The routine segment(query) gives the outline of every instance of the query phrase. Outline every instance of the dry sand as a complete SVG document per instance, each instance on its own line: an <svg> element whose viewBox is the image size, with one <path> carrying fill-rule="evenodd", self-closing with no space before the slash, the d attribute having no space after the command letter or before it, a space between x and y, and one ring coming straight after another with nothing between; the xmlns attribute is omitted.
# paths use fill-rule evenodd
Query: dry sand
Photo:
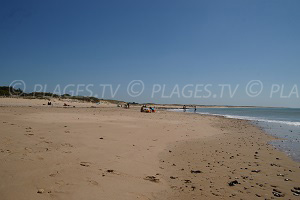
<svg viewBox="0 0 300 200"><path fill-rule="evenodd" d="M198 115L161 111L157 113L140 113L139 108L125 109L111 105L101 106L94 108L77 105L73 107L63 108L59 105L55 107L47 106L41 106L41 100L25 100L17 106L5 103L6 99L0 99L0 178L0 200L23 199L98 199L109 200L120 199L124 200L139 199L168 199L173 200L182 199L299 199L291 190L295 187L300 187L300 164L293 161L283 153L278 151L267 145L267 141L273 139L245 121ZM239 184L232 186L227 184L235 179ZM285 197L275 197L280 194Z"/></svg>

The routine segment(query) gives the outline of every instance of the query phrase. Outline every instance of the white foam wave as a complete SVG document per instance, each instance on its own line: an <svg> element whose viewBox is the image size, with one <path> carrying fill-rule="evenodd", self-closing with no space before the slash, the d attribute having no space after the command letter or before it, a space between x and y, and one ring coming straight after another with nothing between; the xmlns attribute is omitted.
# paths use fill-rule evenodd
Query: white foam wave
<svg viewBox="0 0 300 200"><path fill-rule="evenodd" d="M296 126L300 126L300 122L285 121L277 120L273 120L261 118L255 117L246 116L230 115L213 114L205 112L197 112L200 114L211 115L218 116L222 116L228 118L240 119L254 121L264 122L275 123L289 125Z"/></svg>

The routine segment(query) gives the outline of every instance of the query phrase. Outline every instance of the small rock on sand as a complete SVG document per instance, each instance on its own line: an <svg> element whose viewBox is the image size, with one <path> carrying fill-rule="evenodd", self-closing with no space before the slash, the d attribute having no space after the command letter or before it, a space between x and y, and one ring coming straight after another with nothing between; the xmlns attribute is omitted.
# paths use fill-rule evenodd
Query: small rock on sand
<svg viewBox="0 0 300 200"><path fill-rule="evenodd" d="M227 184L230 186L236 186L234 185L238 184L240 183L236 180L232 181Z"/></svg>
<svg viewBox="0 0 300 200"><path fill-rule="evenodd" d="M159 181L159 179L154 176L148 176L143 179L148 180L149 180L149 181L158 183Z"/></svg>
<svg viewBox="0 0 300 200"><path fill-rule="evenodd" d="M191 173L196 173L194 174L201 173L203 172L199 170L191 170Z"/></svg>
<svg viewBox="0 0 300 200"><path fill-rule="evenodd" d="M41 194L44 193L44 189L38 189L37 193Z"/></svg>

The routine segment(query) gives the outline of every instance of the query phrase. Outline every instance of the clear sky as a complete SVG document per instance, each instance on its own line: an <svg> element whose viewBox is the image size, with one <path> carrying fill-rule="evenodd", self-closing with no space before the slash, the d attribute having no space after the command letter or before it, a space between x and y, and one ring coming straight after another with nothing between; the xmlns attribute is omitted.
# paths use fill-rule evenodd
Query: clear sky
<svg viewBox="0 0 300 200"><path fill-rule="evenodd" d="M141 102L210 104L280 106L300 107L300 98L294 93L288 98L279 98L280 92L270 98L271 84L284 85L283 96L288 96L295 84L300 94L300 0L294 0L191 0L150 0L133 0L81 1L69 0L26 1L0 0L0 85L8 85L14 80L25 80L27 92L31 92L36 84L48 84L47 91L52 92L58 83L64 86L68 84L94 84L93 93L102 94L98 84L111 84L115 87L121 83L120 90L114 98L123 100ZM244 94L244 90L238 90L233 98L218 95L214 98L177 98L177 94L169 98L161 98L159 93L151 98L152 84L165 84L169 93L177 83L181 89L185 84L212 84L212 93L219 93L218 84L231 84L234 88L238 83L242 89L252 80L260 80L264 85L264 90L258 97L252 98ZM134 98L126 95L126 86L132 80L142 80L145 85L144 93Z"/></svg>

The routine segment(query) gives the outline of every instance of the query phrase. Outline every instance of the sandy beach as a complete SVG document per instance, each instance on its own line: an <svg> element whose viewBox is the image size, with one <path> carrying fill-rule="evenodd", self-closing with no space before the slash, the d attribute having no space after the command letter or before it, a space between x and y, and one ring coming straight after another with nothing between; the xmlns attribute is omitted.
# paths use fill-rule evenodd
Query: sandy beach
<svg viewBox="0 0 300 200"><path fill-rule="evenodd" d="M196 114L169 112L161 109L156 113L139 113L139 107L133 107L129 109L119 108L113 104L101 104L96 106L91 103L69 102L70 107L63 107L63 102L57 100L53 106L47 106L47 100L30 100L1 98L0 103L0 178L0 192L1 200L21 199L104 199L121 200L143 199L148 200L215 199L299 199L296 193L300 191L300 163L295 162L283 153L274 148L266 143L274 138L265 134L263 131L246 121L213 116L204 116Z"/></svg>

